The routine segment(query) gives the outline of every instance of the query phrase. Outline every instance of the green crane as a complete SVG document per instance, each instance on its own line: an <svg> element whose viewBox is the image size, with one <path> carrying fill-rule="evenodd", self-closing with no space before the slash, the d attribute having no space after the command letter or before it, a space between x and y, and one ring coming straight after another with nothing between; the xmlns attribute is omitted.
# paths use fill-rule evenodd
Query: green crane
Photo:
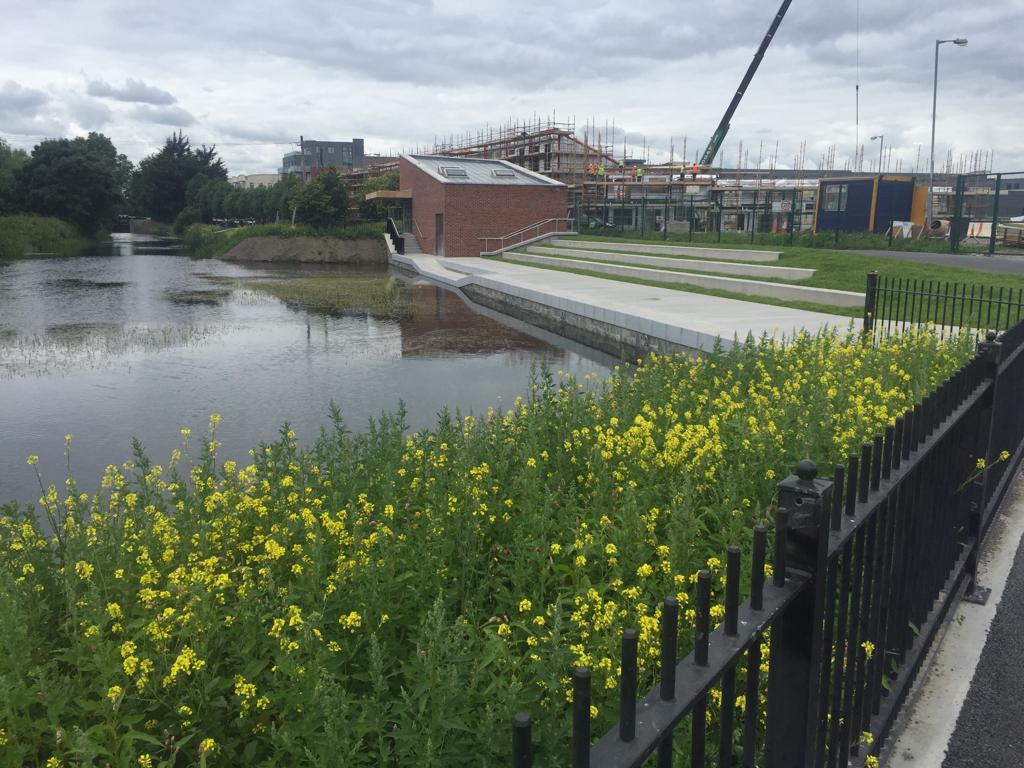
<svg viewBox="0 0 1024 768"><path fill-rule="evenodd" d="M721 147L729 130L731 120L743 97L790 5L792 0L783 0L780 7L743 78L718 127L714 133L707 147L701 160L701 165L705 167L711 166Z"/></svg>

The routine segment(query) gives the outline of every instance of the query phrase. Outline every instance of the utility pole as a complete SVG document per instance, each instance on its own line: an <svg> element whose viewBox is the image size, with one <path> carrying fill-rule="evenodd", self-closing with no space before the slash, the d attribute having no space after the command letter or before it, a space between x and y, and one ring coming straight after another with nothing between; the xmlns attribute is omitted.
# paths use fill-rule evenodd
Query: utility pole
<svg viewBox="0 0 1024 768"><path fill-rule="evenodd" d="M933 103L931 137L930 167L927 206L928 218L925 230L930 229L934 213L933 206L934 184L934 165L937 95L939 48L941 44L951 42L960 48L968 45L968 40L964 38L955 38L957 39L935 40L934 74L933 83Z"/></svg>

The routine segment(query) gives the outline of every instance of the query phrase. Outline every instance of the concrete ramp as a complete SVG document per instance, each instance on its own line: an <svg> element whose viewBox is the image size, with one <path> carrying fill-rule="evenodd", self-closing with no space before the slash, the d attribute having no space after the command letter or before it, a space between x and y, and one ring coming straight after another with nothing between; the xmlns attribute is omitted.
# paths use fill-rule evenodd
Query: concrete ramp
<svg viewBox="0 0 1024 768"><path fill-rule="evenodd" d="M393 264L460 291L476 303L620 358L633 359L650 351L669 353L712 349L717 342L727 349L738 339L764 334L777 339L791 336L802 329L813 333L827 327L845 329L850 319L829 314L713 296L530 267L500 260L391 254Z"/></svg>
<svg viewBox="0 0 1024 768"><path fill-rule="evenodd" d="M624 265L527 253L514 253L507 256L523 263L606 274L610 276L636 278L653 282L682 285L691 285L746 295L770 298L787 301L798 301L832 306L861 307L864 302L864 294L853 292L721 276Z"/></svg>

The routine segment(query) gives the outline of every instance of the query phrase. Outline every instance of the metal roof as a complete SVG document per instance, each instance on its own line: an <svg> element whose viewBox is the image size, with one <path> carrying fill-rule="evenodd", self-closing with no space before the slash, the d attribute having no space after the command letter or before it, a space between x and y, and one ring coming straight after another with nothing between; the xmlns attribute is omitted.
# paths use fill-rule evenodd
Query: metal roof
<svg viewBox="0 0 1024 768"><path fill-rule="evenodd" d="M435 155L401 155L408 161L440 183L453 184L536 186L566 186L560 182L503 160L439 156Z"/></svg>

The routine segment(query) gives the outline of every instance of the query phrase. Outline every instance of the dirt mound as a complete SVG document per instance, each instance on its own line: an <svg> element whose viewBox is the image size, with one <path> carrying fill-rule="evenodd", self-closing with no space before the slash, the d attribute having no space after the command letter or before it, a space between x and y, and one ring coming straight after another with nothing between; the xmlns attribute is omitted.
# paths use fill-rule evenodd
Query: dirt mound
<svg viewBox="0 0 1024 768"><path fill-rule="evenodd" d="M299 263L376 264L385 265L389 259L383 238L365 238L346 240L328 237L315 237L303 236L295 237L262 236L246 238L221 257L227 261Z"/></svg>

